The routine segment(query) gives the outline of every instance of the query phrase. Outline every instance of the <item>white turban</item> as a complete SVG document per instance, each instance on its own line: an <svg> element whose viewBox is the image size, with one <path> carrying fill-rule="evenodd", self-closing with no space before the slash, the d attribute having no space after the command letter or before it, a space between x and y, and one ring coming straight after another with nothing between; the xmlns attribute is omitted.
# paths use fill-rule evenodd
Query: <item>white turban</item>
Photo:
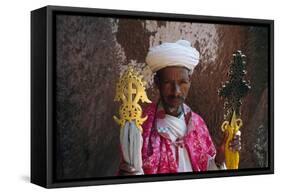
<svg viewBox="0 0 281 194"><path fill-rule="evenodd" d="M146 58L146 62L153 72L155 72L163 68L170 66L180 66L185 67L191 71L191 73L197 64L198 64L199 60L199 53L196 49L192 47L189 41L183 40L178 40L177 42L173 43L164 43L158 46L157 46L150 48Z"/></svg>

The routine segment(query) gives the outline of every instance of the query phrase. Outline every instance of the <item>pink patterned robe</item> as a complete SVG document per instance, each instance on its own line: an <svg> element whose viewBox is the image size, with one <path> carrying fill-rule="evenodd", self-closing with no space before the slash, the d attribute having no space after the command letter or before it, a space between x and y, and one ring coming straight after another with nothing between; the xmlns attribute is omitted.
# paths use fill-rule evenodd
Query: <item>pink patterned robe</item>
<svg viewBox="0 0 281 194"><path fill-rule="evenodd" d="M171 146L171 140L168 139L160 135L156 129L154 129L154 123L156 122L155 117L159 118L163 118L165 116L165 112L161 111L157 111L157 104L152 103L144 110L143 115L148 117L146 121L142 124L143 132L143 141L142 154L143 166L144 174L176 173L177 173L178 166L177 157L173 154ZM183 145L187 150L189 154L189 156L193 171L206 171L208 167L208 162L210 158L215 158L216 150L209 133L206 125L202 118L197 114L191 111L187 105L184 105L184 109L185 119L188 130L182 139Z"/></svg>

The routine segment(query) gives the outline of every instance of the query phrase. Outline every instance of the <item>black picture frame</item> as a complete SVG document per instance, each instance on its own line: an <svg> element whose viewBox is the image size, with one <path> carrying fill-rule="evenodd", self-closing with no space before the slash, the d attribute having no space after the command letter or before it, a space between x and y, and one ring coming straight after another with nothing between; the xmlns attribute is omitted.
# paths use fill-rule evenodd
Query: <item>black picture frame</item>
<svg viewBox="0 0 281 194"><path fill-rule="evenodd" d="M38 185L48 188L111 184L113 184L175 180L236 176L247 175L270 174L274 173L274 76L274 20L268 20L222 17L192 15L161 13L144 12L117 10L53 6L47 6L31 12L31 182ZM55 26L56 22L55 16L62 13L68 15L116 17L123 18L151 19L172 20L181 21L204 22L219 24L248 25L256 25L268 28L268 47L269 51L268 78L268 103L268 119L268 130L268 143L268 168L259 168L222 171L218 172L217 171L192 173L163 175L159 174L155 175L129 176L96 177L79 179L61 180L56 180L55 175L55 136L55 126L54 122L56 119L55 108L55 102L54 100L56 96L55 87L56 80L55 76L56 54L55 42L56 30Z"/></svg>

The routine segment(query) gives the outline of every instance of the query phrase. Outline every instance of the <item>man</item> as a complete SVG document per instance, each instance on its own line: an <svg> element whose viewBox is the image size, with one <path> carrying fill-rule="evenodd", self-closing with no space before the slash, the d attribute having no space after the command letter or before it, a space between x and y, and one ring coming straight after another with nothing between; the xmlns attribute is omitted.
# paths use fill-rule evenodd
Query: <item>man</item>
<svg viewBox="0 0 281 194"><path fill-rule="evenodd" d="M145 174L152 174L186 172L226 169L224 163L225 159L224 154L225 144L227 137L227 133L222 141L221 145L216 148L213 143L206 125L202 118L194 112L184 103L190 88L191 83L190 79L194 68L199 62L199 52L191 46L189 42L184 40L180 40L174 43L164 43L150 49L146 58L146 62L155 74L155 82L160 94L159 102L150 104L144 111L144 116L149 116L142 126L143 130L142 137L143 141L141 153L142 155L142 172ZM133 167L123 161L120 166L120 175L134 175L140 173ZM228 146L234 151L240 151L241 147L241 141L238 133Z"/></svg>

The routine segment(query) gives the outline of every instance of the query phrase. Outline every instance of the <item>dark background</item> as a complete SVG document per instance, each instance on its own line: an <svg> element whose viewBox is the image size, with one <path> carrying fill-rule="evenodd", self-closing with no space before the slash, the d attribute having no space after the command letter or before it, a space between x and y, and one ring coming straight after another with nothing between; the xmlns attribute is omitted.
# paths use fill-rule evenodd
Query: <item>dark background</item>
<svg viewBox="0 0 281 194"><path fill-rule="evenodd" d="M119 145L119 127L113 120L113 115L117 115L118 105L114 100L116 83L121 73L125 70L128 63L134 59L137 63L135 68L141 70L149 84L148 97L154 101L158 98L157 90L153 87L151 76L144 63L145 57L150 46L158 45L162 42L173 42L179 39L187 39L197 48L201 56L200 62L193 73L191 89L186 103L204 118L208 126L214 142L218 143L222 137L220 126L223 121L223 101L217 96L217 90L227 78L227 73L233 52L239 49L247 56L247 79L251 81L252 89L243 102L242 109L242 118L244 125L241 130L242 134L242 148L240 164L240 168L256 168L268 166L268 69L269 65L268 56L268 27L230 25L153 21L149 21L133 19L119 19L85 16L71 16L58 15L56 19L57 61L56 70L57 74L56 91L57 96L56 103L57 124L56 133L56 175L59 180L66 179L112 176L116 175L120 158Z"/></svg>

